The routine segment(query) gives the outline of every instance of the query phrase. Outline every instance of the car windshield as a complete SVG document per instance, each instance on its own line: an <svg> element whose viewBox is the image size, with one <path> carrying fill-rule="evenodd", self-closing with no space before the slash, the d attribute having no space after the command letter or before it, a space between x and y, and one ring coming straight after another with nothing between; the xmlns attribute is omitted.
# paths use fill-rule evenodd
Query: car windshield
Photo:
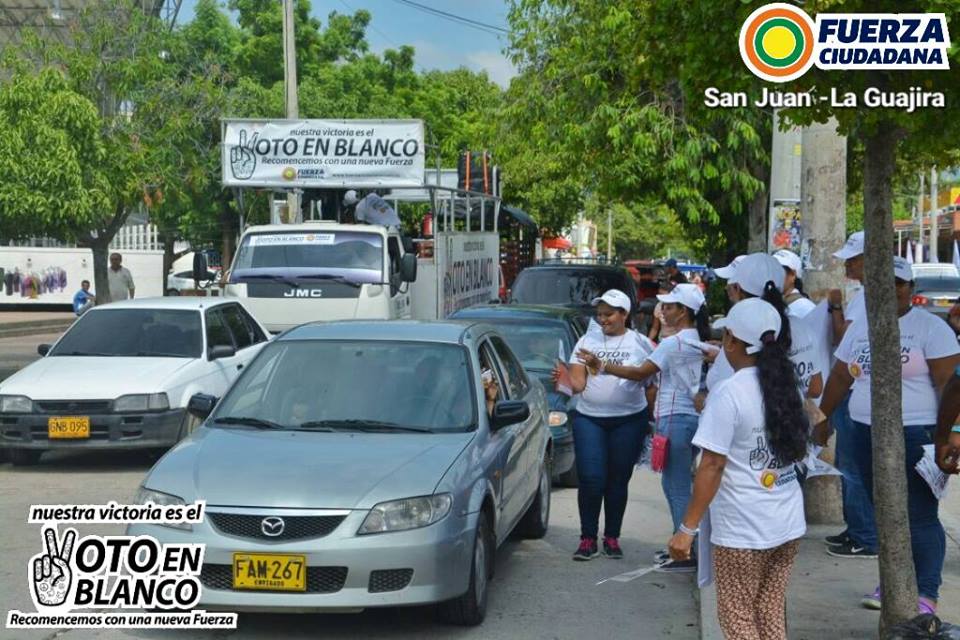
<svg viewBox="0 0 960 640"><path fill-rule="evenodd" d="M339 275L362 281L378 282L382 279L383 261L383 243L381 234L370 232L357 232L332 231L312 233L265 233L248 235L242 240L231 275L232 279L270 274L294 277L321 274Z"/></svg>
<svg viewBox="0 0 960 640"><path fill-rule="evenodd" d="M274 342L265 347L217 407L212 423L222 426L273 423L278 428L326 431L427 431L442 432L463 431L473 428L477 421L475 395L471 382L469 362L465 348L455 345L415 342L307 340Z"/></svg>
<svg viewBox="0 0 960 640"><path fill-rule="evenodd" d="M609 270L551 269L532 269L521 272L514 284L511 297L518 303L531 304L562 304L589 305L594 298L599 296L609 289L627 290L626 273Z"/></svg>
<svg viewBox="0 0 960 640"><path fill-rule="evenodd" d="M153 309L116 309L105 308L91 310L80 317L50 352L50 356L168 357L189 358L201 358L203 345L200 312L195 310Z"/></svg>
<svg viewBox="0 0 960 640"><path fill-rule="evenodd" d="M528 321L520 322L516 321L502 322L486 319L482 321L498 328L510 347L526 370L551 371L559 358L563 357L564 361L570 356L572 346L569 335L563 324L556 322L534 324Z"/></svg>
<svg viewBox="0 0 960 640"><path fill-rule="evenodd" d="M923 276L915 277L915 292L938 291L956 292L960 291L960 277L945 276L939 277Z"/></svg>

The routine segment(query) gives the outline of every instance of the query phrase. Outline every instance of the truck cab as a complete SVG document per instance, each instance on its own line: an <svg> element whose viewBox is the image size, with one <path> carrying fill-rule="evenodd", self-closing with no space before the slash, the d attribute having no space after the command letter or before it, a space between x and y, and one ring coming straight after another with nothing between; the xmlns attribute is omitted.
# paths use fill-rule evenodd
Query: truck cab
<svg viewBox="0 0 960 640"><path fill-rule="evenodd" d="M405 250L403 239L397 230L377 225L345 224L329 221L311 221L298 224L252 226L245 230L224 285L224 296L242 298L249 309L271 332L278 333L306 322L320 320L412 318L413 313L409 286L417 277L417 258Z"/></svg>

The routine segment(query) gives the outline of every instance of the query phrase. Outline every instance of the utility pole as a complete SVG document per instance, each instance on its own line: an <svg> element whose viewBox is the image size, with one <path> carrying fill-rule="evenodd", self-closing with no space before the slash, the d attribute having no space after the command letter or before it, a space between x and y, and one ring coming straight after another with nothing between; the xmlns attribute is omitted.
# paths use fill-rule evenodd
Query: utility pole
<svg viewBox="0 0 960 640"><path fill-rule="evenodd" d="M918 240L917 242L920 248L920 254L918 263L923 263L924 230L924 223L923 221L925 212L924 205L924 200L925 178L924 173L920 171L920 184L918 200Z"/></svg>
<svg viewBox="0 0 960 640"><path fill-rule="evenodd" d="M938 202L938 174L935 165L931 170L931 180L930 187L931 209L930 242L930 262L935 263L940 263L938 249L939 232L938 215L939 211Z"/></svg>
<svg viewBox="0 0 960 640"><path fill-rule="evenodd" d="M284 68L285 102L286 118L291 119L299 118L297 82L294 7L294 0L281 0L283 4L283 40ZM288 211L287 222L296 223L303 221L300 204L300 190L293 189L288 193L287 200Z"/></svg>
<svg viewBox="0 0 960 640"><path fill-rule="evenodd" d="M607 223L607 232L608 236L607 241L607 262L610 263L612 262L612 208L608 208Z"/></svg>
<svg viewBox="0 0 960 640"><path fill-rule="evenodd" d="M832 257L832 253L844 245L846 237L846 148L846 139L837 133L837 121L832 117L826 124L815 123L802 129L801 180L801 256L803 260L805 290L816 301L823 300L831 289L844 287L844 267L842 262ZM805 509L808 523L838 523L842 521L842 511L839 479L833 475L808 478L804 485ZM823 452L823 458L832 463L833 450L832 445Z"/></svg>

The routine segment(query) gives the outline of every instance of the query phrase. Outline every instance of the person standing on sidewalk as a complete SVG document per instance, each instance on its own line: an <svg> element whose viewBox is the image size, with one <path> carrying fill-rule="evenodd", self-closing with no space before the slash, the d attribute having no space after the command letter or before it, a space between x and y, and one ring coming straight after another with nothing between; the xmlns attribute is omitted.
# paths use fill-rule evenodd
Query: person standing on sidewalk
<svg viewBox="0 0 960 640"><path fill-rule="evenodd" d="M579 481L578 502L582 539L572 559L580 561L591 560L599 555L598 540L600 511L603 506L605 518L603 550L608 558L618 559L623 557L619 539L628 496L628 486L648 428L647 403L642 384L623 380L605 371L605 367L623 363L640 362L647 352L639 334L627 327L631 307L630 298L620 290L609 290L591 302L596 308L596 319L602 331L599 336L590 331L578 340L571 355L569 375L573 392L580 395L572 421L577 472ZM553 372L554 383L563 375L559 364Z"/></svg>
<svg viewBox="0 0 960 640"><path fill-rule="evenodd" d="M778 338L782 329L782 315L771 304L755 297L736 303L727 317L722 347L735 374L712 391L692 443L704 452L696 474L692 498L679 528L667 545L672 558L679 561L690 559L699 524L709 508L719 622L725 638L743 640L785 640L785 597L792 567L806 528L801 487L797 480L795 464L806 456L808 424L792 363Z"/></svg>
<svg viewBox="0 0 960 640"><path fill-rule="evenodd" d="M926 310L912 306L913 275L911 266L904 258L893 257L901 351L902 419L905 443L908 511L913 559L917 578L920 613L935 613L938 597L946 548L945 533L938 515L939 501L914 467L924 455L923 445L932 444L938 416L938 396L960 363L960 346L948 325ZM829 377L821 408L829 416L851 389L849 404L852 427L850 454L866 487L873 487L873 468L871 422L871 360L867 321L860 318L848 328L835 354L838 360ZM880 587L862 599L863 606L876 609L880 607ZM867 495L872 503L873 493L868 491Z"/></svg>
<svg viewBox="0 0 960 640"><path fill-rule="evenodd" d="M134 298L135 291L135 287L131 272L127 268L122 266L122 256L118 253L112 253L109 258L110 264L108 271L108 280L110 297L113 302Z"/></svg>
<svg viewBox="0 0 960 640"><path fill-rule="evenodd" d="M850 394L845 394L831 414L827 414L836 431L835 464L841 473L842 509L846 529L840 534L829 536L825 539L828 554L835 557L873 559L877 557L877 534L874 511L871 498L872 486L865 483L855 462L854 428L849 409ZM846 309L841 306L842 294L838 288L829 292L829 309L833 326L835 343L839 343L847 329L857 319L866 320L866 309L862 290L857 292L848 302ZM862 284L864 265L864 233L860 231L851 234L843 247L832 255L836 258L844 260L846 278Z"/></svg>
<svg viewBox="0 0 960 640"><path fill-rule="evenodd" d="M786 249L782 249L775 252L772 256L784 267L785 275L783 290L784 300L787 306L789 316L795 318L802 318L815 309L816 305L808 298L804 294L802 290L802 261L796 253Z"/></svg>

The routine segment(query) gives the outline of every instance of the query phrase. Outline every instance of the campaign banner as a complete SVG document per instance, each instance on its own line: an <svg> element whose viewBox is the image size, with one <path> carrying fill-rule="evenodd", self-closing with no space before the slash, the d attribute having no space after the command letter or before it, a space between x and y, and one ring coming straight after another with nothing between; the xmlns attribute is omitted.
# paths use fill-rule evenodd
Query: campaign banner
<svg viewBox="0 0 960 640"><path fill-rule="evenodd" d="M499 297L499 235L494 232L476 233L478 232L443 234L442 241L437 243L435 258L442 277L442 294L438 302L440 306L438 317L445 318L457 311L475 304L485 304Z"/></svg>
<svg viewBox="0 0 960 640"><path fill-rule="evenodd" d="M222 181L224 186L237 187L341 188L346 187L419 187L424 185L425 150L424 141L424 126L422 120L223 120Z"/></svg>

